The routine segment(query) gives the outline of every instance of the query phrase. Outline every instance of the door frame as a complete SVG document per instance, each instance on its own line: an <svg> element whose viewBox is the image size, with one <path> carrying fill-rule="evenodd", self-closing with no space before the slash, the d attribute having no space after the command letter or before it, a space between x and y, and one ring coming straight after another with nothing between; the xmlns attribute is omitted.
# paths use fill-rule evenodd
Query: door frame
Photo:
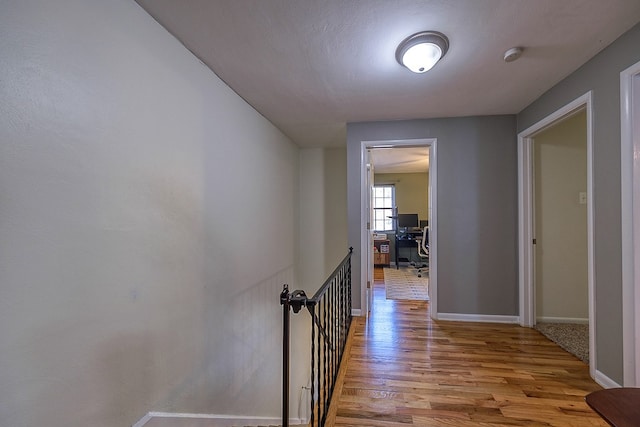
<svg viewBox="0 0 640 427"><path fill-rule="evenodd" d="M634 81L640 81L640 61L620 73L621 125L621 202L622 280L623 364L623 383L625 387L635 387L640 385L640 363L635 362L640 356L640 198L634 196L640 193L640 136L637 131L634 136L634 127L640 130L640 123L636 123L637 117L634 117L634 111L640 104L640 99L636 99L634 93Z"/></svg>
<svg viewBox="0 0 640 427"><path fill-rule="evenodd" d="M429 293L431 318L437 319L437 138L421 138L416 139L379 140L371 141L361 141L360 151L361 203L360 215L361 257L360 263L361 269L361 277L365 279L361 281L361 306L368 311L367 302L367 281L369 260L372 256L372 248L369 244L370 230L366 229L369 218L369 213L367 209L370 192L366 185L367 179L367 151L374 148L416 147L425 146L429 149L429 243L430 254Z"/></svg>
<svg viewBox="0 0 640 427"><path fill-rule="evenodd" d="M370 227L366 227L366 246L368 250L366 261L366 305L364 305L366 312L366 317L368 317L372 309L373 293L374 271L374 264L372 247L374 243L372 234L374 230ZM365 209L368 214L366 222L369 225L373 223L372 192L374 184L374 168L375 166L372 161L371 149L369 147L366 151L365 168L365 184L364 186L368 195L365 199L366 204Z"/></svg>
<svg viewBox="0 0 640 427"><path fill-rule="evenodd" d="M569 117L579 111L586 110L587 128L587 241L588 263L588 295L589 317L589 359L590 375L595 379L596 371L596 351L595 328L596 319L595 306L594 232L593 149L592 90L583 95L518 134L518 204L519 270L519 322L521 326L532 327L535 323L535 283L534 278L535 266L533 242L534 232L533 156L533 142L535 134Z"/></svg>

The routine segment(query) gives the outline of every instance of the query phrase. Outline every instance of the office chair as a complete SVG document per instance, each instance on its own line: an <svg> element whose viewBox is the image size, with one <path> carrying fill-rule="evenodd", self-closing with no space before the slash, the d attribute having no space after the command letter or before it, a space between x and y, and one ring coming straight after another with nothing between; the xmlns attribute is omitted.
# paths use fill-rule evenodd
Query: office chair
<svg viewBox="0 0 640 427"><path fill-rule="evenodd" d="M423 229L422 238L420 239L416 239L418 254L421 260L421 264L412 263L416 269L417 275L418 277L422 277L423 271L428 271L429 263L429 254L428 235L428 231L429 227L425 226Z"/></svg>

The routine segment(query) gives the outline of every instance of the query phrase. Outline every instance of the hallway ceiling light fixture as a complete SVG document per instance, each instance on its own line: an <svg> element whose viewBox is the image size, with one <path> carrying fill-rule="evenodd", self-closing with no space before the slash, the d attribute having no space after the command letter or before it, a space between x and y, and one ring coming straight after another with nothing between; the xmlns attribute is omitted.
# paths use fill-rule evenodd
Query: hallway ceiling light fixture
<svg viewBox="0 0 640 427"><path fill-rule="evenodd" d="M415 73L423 73L431 69L447 52L449 45L448 39L443 33L432 31L424 31L412 35L401 42L396 51L396 58L399 63Z"/></svg>

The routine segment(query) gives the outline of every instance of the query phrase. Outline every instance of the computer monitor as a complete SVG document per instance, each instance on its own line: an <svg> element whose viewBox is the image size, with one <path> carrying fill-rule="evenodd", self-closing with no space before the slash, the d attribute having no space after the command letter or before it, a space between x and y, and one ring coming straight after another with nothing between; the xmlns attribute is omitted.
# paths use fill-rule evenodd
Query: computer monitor
<svg viewBox="0 0 640 427"><path fill-rule="evenodd" d="M397 223L398 229L405 229L417 227L419 226L419 219L418 214L397 214Z"/></svg>

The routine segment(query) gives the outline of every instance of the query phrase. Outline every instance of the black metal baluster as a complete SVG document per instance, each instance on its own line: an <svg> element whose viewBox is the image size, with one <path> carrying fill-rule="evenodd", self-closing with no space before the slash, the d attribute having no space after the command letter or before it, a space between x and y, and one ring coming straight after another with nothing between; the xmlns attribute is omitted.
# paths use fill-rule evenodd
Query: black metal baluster
<svg viewBox="0 0 640 427"><path fill-rule="evenodd" d="M311 392L311 426L314 426L315 387L315 372L317 372L315 368L315 334L316 326L313 320L315 316L315 305L311 310L312 319L311 326Z"/></svg>
<svg viewBox="0 0 640 427"><path fill-rule="evenodd" d="M290 310L288 285L284 284L282 293L280 295L280 301L283 306L283 373L282 406L282 423L283 427L288 427L289 401L289 357L290 353L289 349L290 339Z"/></svg>
<svg viewBox="0 0 640 427"><path fill-rule="evenodd" d="M324 392L323 407L322 426L325 422L326 413L326 409L328 397L327 382L327 371L328 351L328 347L326 337L324 343L323 366L323 376ZM324 320L323 325L324 330L326 331L328 322L327 321L328 317L326 299L323 299L323 316Z"/></svg>
<svg viewBox="0 0 640 427"><path fill-rule="evenodd" d="M334 385L337 378L339 361L340 347L340 329L339 331L340 324L339 301L339 282L336 277L334 280L334 295L333 299L334 303L334 317L336 320L334 327L334 337L335 335L334 344Z"/></svg>
<svg viewBox="0 0 640 427"><path fill-rule="evenodd" d="M311 427L324 426L327 420L328 412L336 383L352 319L351 314L352 301L351 286L351 256L354 248L350 248L349 253L323 285L311 299L307 298L304 292L299 290L290 293L286 284L280 296L280 301L283 307L283 425L288 427L289 405L290 310L297 314L304 305L312 316L311 334L311 388L310 393L311 415Z"/></svg>
<svg viewBox="0 0 640 427"><path fill-rule="evenodd" d="M332 361L333 365L332 376L332 391L334 390L336 382L337 374L338 361L339 343L339 331L338 333L339 321L337 298L338 292L337 284L338 286L337 278L334 278L332 282L332 317L334 318L333 327L332 352Z"/></svg>
<svg viewBox="0 0 640 427"><path fill-rule="evenodd" d="M339 300L340 332L340 360L344 349L344 342L343 342L345 322L345 302L344 297L345 293L344 284L344 276L343 278L344 271L344 267L340 273L340 281L339 289L340 291Z"/></svg>
<svg viewBox="0 0 640 427"><path fill-rule="evenodd" d="M333 294L333 279L328 292L329 318L329 328L331 337L329 341L329 379L330 383L329 388L329 403L331 400L332 392L334 383L333 380L334 379L333 374L335 366L334 362L335 342L335 335L334 331L335 319L334 313Z"/></svg>

